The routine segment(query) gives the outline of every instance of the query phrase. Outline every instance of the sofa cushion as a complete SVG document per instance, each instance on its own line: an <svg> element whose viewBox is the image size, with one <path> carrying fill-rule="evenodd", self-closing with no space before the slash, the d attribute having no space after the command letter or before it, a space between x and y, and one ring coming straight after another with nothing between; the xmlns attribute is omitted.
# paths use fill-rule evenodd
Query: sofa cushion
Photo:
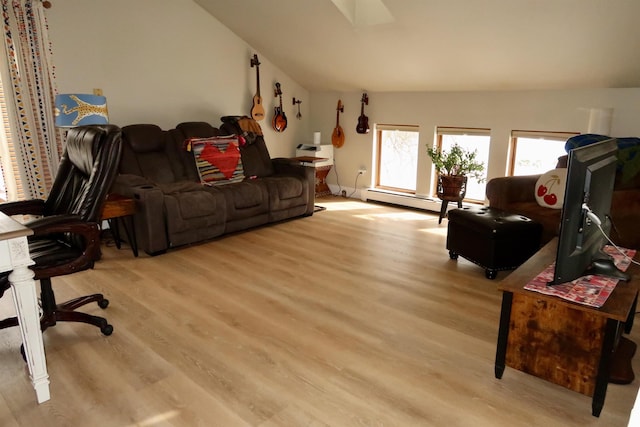
<svg viewBox="0 0 640 427"><path fill-rule="evenodd" d="M244 171L239 149L239 142L237 136L230 136L226 137L194 138L187 140L187 148L193 152L194 157L201 183L212 184L229 183L242 181L244 178Z"/></svg>
<svg viewBox="0 0 640 427"><path fill-rule="evenodd" d="M158 126L149 124L137 124L122 127L123 151L119 169L121 174L129 174L142 176L155 183L169 183L183 180L188 178L185 169L184 161L180 158L180 151L171 135L166 131L161 130Z"/></svg>
<svg viewBox="0 0 640 427"><path fill-rule="evenodd" d="M165 147L165 133L159 126L151 124L141 124L137 125L125 126L126 137L133 151L137 153L145 153L159 151L164 151Z"/></svg>
<svg viewBox="0 0 640 427"><path fill-rule="evenodd" d="M269 196L266 184L262 179L250 179L242 182L212 187L204 186L220 192L225 195L226 209L226 218L227 222L242 220L256 216L267 215L269 211Z"/></svg>
<svg viewBox="0 0 640 427"><path fill-rule="evenodd" d="M254 207L264 205L267 199L265 197L265 191L264 186L249 181L234 185L233 188L229 187L229 193L231 196L227 201L231 201L234 208L239 209L245 209Z"/></svg>
<svg viewBox="0 0 640 427"><path fill-rule="evenodd" d="M194 191L202 191L202 184L196 182L186 181L180 181L178 182L157 184L157 185L162 191L165 195L185 192Z"/></svg>
<svg viewBox="0 0 640 427"><path fill-rule="evenodd" d="M186 220L210 216L215 219L219 217L220 221L214 222L222 222L224 217L223 213L225 208L225 200L221 195L206 191L202 188L198 191L188 191L169 194L165 195L165 205L167 208L167 224L180 220ZM184 231L180 227L176 227L178 231Z"/></svg>
<svg viewBox="0 0 640 427"><path fill-rule="evenodd" d="M224 196L211 187L200 186L200 191L189 191L164 195L166 230L171 247L199 241L219 235L224 232L226 216L226 202Z"/></svg>

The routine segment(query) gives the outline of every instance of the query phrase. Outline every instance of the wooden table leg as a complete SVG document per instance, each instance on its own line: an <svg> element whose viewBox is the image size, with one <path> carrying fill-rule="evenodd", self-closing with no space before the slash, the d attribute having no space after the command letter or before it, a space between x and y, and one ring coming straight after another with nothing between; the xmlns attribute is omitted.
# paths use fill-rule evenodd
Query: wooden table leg
<svg viewBox="0 0 640 427"><path fill-rule="evenodd" d="M441 203L441 207L439 219L438 223L440 224L445 215L446 215L448 203L448 200L442 200Z"/></svg>
<svg viewBox="0 0 640 427"><path fill-rule="evenodd" d="M596 382L592 402L592 415L598 417L599 417L604 404L609 378L609 372L611 360L614 349L617 332L618 332L619 322L613 319L607 319L603 341L600 360L596 377Z"/></svg>
<svg viewBox="0 0 640 427"><path fill-rule="evenodd" d="M513 297L513 293L509 292L503 292L503 296L501 308L501 312L497 344L495 364L495 377L501 379L505 369L506 354L509 331L510 320Z"/></svg>
<svg viewBox="0 0 640 427"><path fill-rule="evenodd" d="M129 214L129 216L123 218L123 223L127 237L133 253L134 257L138 257L137 239L135 230L133 216Z"/></svg>

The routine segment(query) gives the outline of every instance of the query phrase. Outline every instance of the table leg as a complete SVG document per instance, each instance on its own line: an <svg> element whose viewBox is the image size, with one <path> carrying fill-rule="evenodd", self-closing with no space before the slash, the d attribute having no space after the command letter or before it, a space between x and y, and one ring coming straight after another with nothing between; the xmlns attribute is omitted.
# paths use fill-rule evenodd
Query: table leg
<svg viewBox="0 0 640 427"><path fill-rule="evenodd" d="M107 220L112 236L113 237L116 248L119 249L121 248L121 242L119 230L118 218L114 218Z"/></svg>
<svg viewBox="0 0 640 427"><path fill-rule="evenodd" d="M632 329L635 316L636 315L637 303L638 296L636 295L630 311L626 322L625 323L625 333L629 334L630 333Z"/></svg>
<svg viewBox="0 0 640 427"><path fill-rule="evenodd" d="M40 323L40 317L37 303L36 284L33 278L35 273L26 266L16 266L10 274L9 279L13 291L13 295L27 363L31 381L35 389L38 403L44 402L50 399L49 382Z"/></svg>
<svg viewBox="0 0 640 427"><path fill-rule="evenodd" d="M501 380L505 367L506 354L509 330L510 319L513 297L513 293L509 292L503 292L503 297L502 302L497 345L495 363L495 377Z"/></svg>
<svg viewBox="0 0 640 427"><path fill-rule="evenodd" d="M600 360L596 377L596 380L594 392L592 400L592 416L599 417L604 404L609 378L609 369L614 349L616 338L618 332L619 322L613 319L607 319L603 341Z"/></svg>
<svg viewBox="0 0 640 427"><path fill-rule="evenodd" d="M448 204L448 200L442 200L441 203L441 209L438 224L440 224L445 216L447 211Z"/></svg>
<svg viewBox="0 0 640 427"><path fill-rule="evenodd" d="M129 214L129 216L122 218L126 234L133 253L134 257L138 257L137 239L135 230L133 216Z"/></svg>

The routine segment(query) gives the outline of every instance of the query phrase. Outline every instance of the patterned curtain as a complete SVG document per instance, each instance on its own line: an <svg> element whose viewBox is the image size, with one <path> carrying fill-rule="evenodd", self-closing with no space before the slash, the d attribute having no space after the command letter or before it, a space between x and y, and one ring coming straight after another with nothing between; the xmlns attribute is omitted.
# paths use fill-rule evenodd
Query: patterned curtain
<svg viewBox="0 0 640 427"><path fill-rule="evenodd" d="M0 92L0 106L4 129L0 130L0 156L2 156L2 171L8 200L36 198L46 198L59 163L63 147L63 132L55 128L54 105L55 88L51 46L49 40L46 20L41 0L1 0L4 30L4 59L1 73Z"/></svg>

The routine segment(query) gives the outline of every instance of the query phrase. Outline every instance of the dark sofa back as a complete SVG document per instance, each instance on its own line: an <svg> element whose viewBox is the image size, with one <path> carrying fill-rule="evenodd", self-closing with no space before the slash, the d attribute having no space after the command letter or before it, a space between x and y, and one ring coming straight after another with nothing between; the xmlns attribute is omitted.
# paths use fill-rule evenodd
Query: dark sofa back
<svg viewBox="0 0 640 427"><path fill-rule="evenodd" d="M194 180L189 175L180 148L172 132L163 130L155 124L135 124L122 127L123 151L119 172L123 174L131 174L145 177L154 182L163 184L186 180Z"/></svg>
<svg viewBox="0 0 640 427"><path fill-rule="evenodd" d="M163 130L155 124L137 124L122 127L123 152L119 170L120 174L130 174L144 177L155 183L163 184L181 181L200 181L193 155L184 149L185 141L190 138L204 138L221 135L237 134L242 135L246 139L246 143L240 146L240 150L245 176L250 177L265 177L273 175L275 171L263 135L253 132L248 133L239 127L224 123L221 130L205 122L184 122L177 125L175 129ZM251 121L252 130L260 132L258 123Z"/></svg>
<svg viewBox="0 0 640 427"><path fill-rule="evenodd" d="M237 123L226 119L219 130L204 122L185 122L177 125L176 129L181 132L185 139L194 137L199 138L204 138L213 136L234 134L241 135L246 139L246 143L240 146L240 150L245 177L264 177L273 175L275 171L266 144L262 135L253 133L247 138L247 132L240 127ZM252 128L259 131L259 126L256 121L252 121ZM195 163L192 161L193 166L195 172Z"/></svg>

